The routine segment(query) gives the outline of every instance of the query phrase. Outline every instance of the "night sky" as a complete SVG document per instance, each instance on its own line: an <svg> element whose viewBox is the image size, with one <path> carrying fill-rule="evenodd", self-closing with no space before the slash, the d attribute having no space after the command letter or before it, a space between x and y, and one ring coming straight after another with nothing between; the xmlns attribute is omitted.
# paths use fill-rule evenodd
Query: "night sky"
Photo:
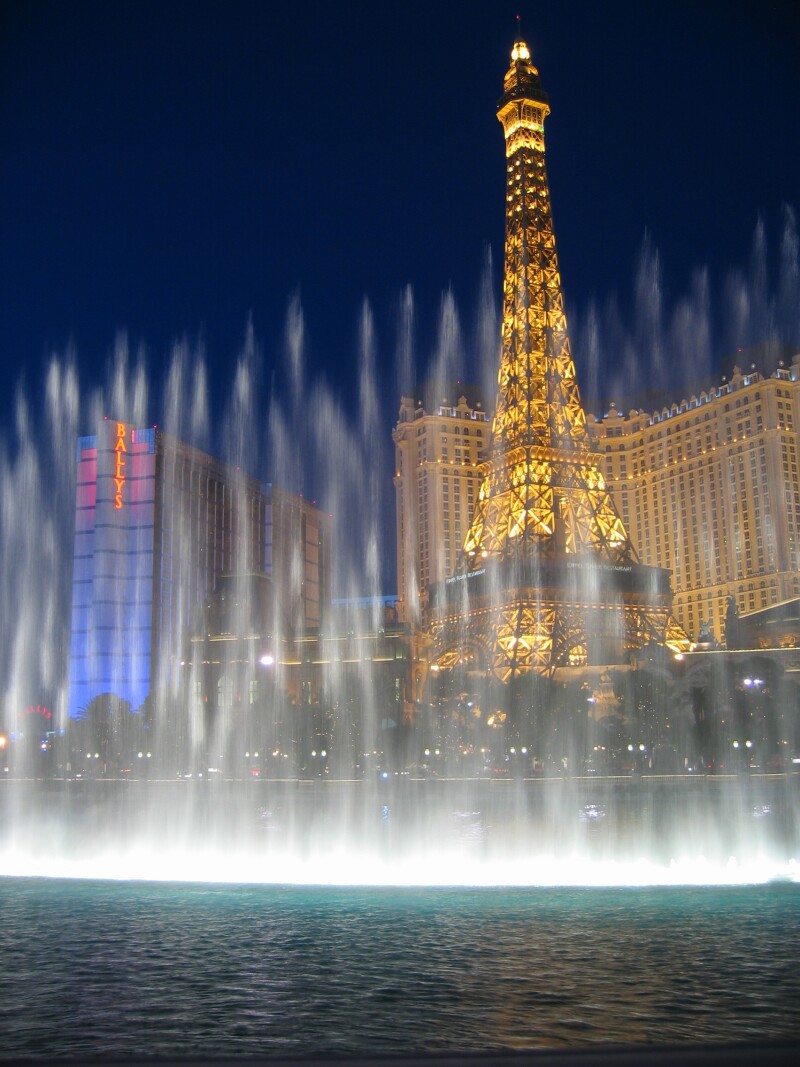
<svg viewBox="0 0 800 1067"><path fill-rule="evenodd" d="M560 262L585 406L602 404L630 375L632 358L647 380L648 344L657 349L658 374L677 381L690 365L710 373L735 347L771 336L800 342L795 209L800 207L800 4L687 0L507 5L485 2L271 4L250 2L53 2L4 0L0 16L0 426L8 424L17 383L35 400L42 368L53 353L74 352L84 389L103 382L116 335L124 330L134 351L143 345L153 381L158 382L176 338L204 348L214 405L230 392L234 364L251 320L264 366L264 393L285 388L285 323L290 300L298 293L304 314L309 375L328 383L348 410L357 408L359 322L366 299L373 313L387 440L399 403L395 356L400 295L411 285L415 310L414 361L420 380L434 359L443 294L452 291L465 351L464 375L473 377L480 287L487 278L499 306L503 248L504 153L495 110L514 37L517 11L553 108L546 125L547 160ZM687 356L685 332L699 315L710 331L694 356Z"/></svg>

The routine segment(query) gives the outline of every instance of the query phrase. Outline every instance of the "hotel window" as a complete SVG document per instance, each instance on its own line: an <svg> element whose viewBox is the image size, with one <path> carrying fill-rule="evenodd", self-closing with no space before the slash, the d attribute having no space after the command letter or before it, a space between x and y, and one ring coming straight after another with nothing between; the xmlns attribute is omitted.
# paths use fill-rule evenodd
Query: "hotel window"
<svg viewBox="0 0 800 1067"><path fill-rule="evenodd" d="M233 682L231 678L224 676L218 681L218 708L228 708L233 706Z"/></svg>

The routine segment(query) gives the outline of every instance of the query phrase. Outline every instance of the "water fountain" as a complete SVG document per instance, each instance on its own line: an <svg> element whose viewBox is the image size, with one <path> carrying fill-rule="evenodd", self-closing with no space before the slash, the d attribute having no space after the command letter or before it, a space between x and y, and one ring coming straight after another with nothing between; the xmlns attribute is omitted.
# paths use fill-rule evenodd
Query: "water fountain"
<svg viewBox="0 0 800 1067"><path fill-rule="evenodd" d="M390 755L386 736L398 726L385 713L373 661L354 685L339 659L321 672L330 717L359 715L356 731L314 730L313 737L346 737L310 768L294 758L283 772L276 763L225 763L225 751L241 739L232 720L205 714L198 660L164 664L159 676L181 682L156 694L148 710L108 707L140 725L142 746L112 772L75 764L73 739L81 724L67 721L72 542L75 494L74 442L108 415L145 428L156 412L162 433L223 457L231 471L254 471L290 488L310 488L336 523L333 587L338 598L367 598L365 634L386 636L381 601L389 485L379 441L384 437L376 325L366 302L360 317L358 412L350 418L326 383L305 380L303 308L294 299L287 314L285 388L273 391L267 420L262 418L261 357L251 325L235 367L220 436L214 439L204 355L177 343L162 387L153 387L143 359L132 360L124 337L117 343L106 388L81 387L73 358L53 358L42 404L19 391L15 432L0 451L3 604L16 606L0 620L0 657L6 742L1 755L0 889L11 905L0 938L11 966L33 951L37 966L52 966L45 941L75 947L90 922L101 947L81 977L115 1025L105 1039L81 1033L60 1046L68 1016L59 1008L45 1037L21 1032L7 1048L45 1056L58 1046L80 1054L110 1047L174 1053L185 1049L182 1027L158 1027L156 1001L138 991L127 1000L103 997L102 974L119 975L113 940L122 921L125 952L162 998L158 966L191 974L182 994L189 1012L203 994L203 970L212 954L195 951L210 929L221 957L240 960L250 978L230 1011L240 1012L253 989L279 1009L253 1008L277 1049L303 1053L507 1048L570 1041L570 1006L581 1001L574 982L585 970L611 1004L627 980L652 1007L654 1022L616 1021L607 1007L586 1027L608 1040L733 1039L758 1033L797 1037L789 1020L798 985L792 969L779 964L782 1000L739 1006L720 1021L666 1022L658 1001L686 948L720 984L730 982L744 953L768 977L776 963L766 946L783 934L790 963L797 947L798 797L792 775L647 776L636 761L614 776L550 766L536 777L532 760L502 758L466 775L453 747L443 750L436 775L418 751L426 740L409 727ZM465 337L474 336L481 378L495 311L485 285L474 330L461 331L454 297L445 296L432 368L453 367ZM706 286L699 281L665 332L662 314L644 315L659 362L667 347L663 334L712 336ZM272 672L264 713L272 737L287 707L280 694L290 666L277 642L252 657L245 670ZM564 887L751 886L765 886L756 896L578 895ZM228 1005L215 1010L224 1039L194 1031L189 1052L254 1051L260 1046L228 1031ZM414 303L410 289L401 299L396 364L401 386L413 367ZM366 974L374 998L350 1031L345 1023ZM324 1014L335 999L330 1031L309 1036L308 1000ZM602 351L594 312L589 311L584 343L592 358ZM36 945L25 944L32 914L53 921ZM543 1031L521 1022L548 1001L556 997ZM56 980L60 989L87 957L75 949ZM231 632L245 632L246 597L239 595ZM440 893L395 895L387 887L439 887ZM752 936L752 908L758 906L767 938ZM410 948L402 921L412 914L419 937ZM297 1015L304 1023L276 1034L276 1021ZM447 1022L448 1005L464 1001L468 1011ZM286 886L322 886L327 892L304 895ZM624 947L622 970L605 934ZM230 979L213 967L209 979L215 989ZM508 1019L492 1018L499 990ZM289 616L294 605L277 602L273 618ZM381 998L396 1005L388 1029ZM784 248L791 248L795 221L789 216ZM452 886L498 890L452 894ZM584 693L583 723L595 722ZM276 985L263 969L289 975ZM114 639L130 640L122 619ZM784 274L796 277L796 250ZM272 896L241 888L273 886ZM699 997L703 982L683 979ZM527 680L542 700L544 682ZM521 892L559 886L559 894ZM184 747L177 767L175 735Z"/></svg>
<svg viewBox="0 0 800 1067"><path fill-rule="evenodd" d="M178 771L209 771L194 759L205 727L197 708L184 701L186 765L160 752L158 722L146 741L153 762L134 764L122 782L74 780L88 768L69 765L70 726L67 717L70 582L75 486L74 441L106 411L126 411L143 426L154 407L165 432L209 451L218 447L231 465L254 469L267 464L272 480L299 487L312 469L324 511L348 520L336 543L336 595L369 597L366 630L383 626L380 599L388 492L383 458L373 442L381 436L375 330L368 305L361 316L359 417L351 421L325 384L305 382L302 309L295 299L287 313L285 397L272 399L267 427L258 432L255 385L261 357L251 328L234 372L222 443L213 444L204 354L177 344L159 396L142 362L132 361L123 338L116 345L106 388L83 391L72 359L53 358L42 404L19 394L15 435L3 448L3 600L20 606L3 620L4 729L22 736L5 747L3 873L107 874L118 877L193 878L220 877L235 881L448 884L510 884L762 881L778 874L793 876L796 836L795 798L777 778L690 779L638 779L635 773L614 780L536 771L506 766L501 775L465 780L463 766L439 761L443 773L431 778L420 748L426 739L411 735L394 763L364 760L355 782L353 753L338 767L333 751L324 778L265 765L263 779L244 781L241 768L222 770L219 781L177 779ZM385 750L373 679L367 671L356 703L364 716L359 756ZM461 330L451 296L447 298L431 363L452 359L452 338ZM408 373L408 338L413 336L413 300L405 294L397 363ZM329 667L324 683L333 705L343 704L341 664ZM24 511L14 505L22 497L30 503ZM37 744L26 749L24 734Z"/></svg>
<svg viewBox="0 0 800 1067"><path fill-rule="evenodd" d="M763 795L759 783L748 779L641 779L502 778L449 780L371 772L358 781L274 779L224 780L170 779L162 770L150 779L75 781L55 764L47 778L32 763L0 781L1 1031L1 1053L14 1056L393 1056L621 1044L796 1040L797 977L796 810L783 780ZM74 492L73 442L95 414L143 403L145 375L131 370L119 345L108 391L83 395L71 366L55 360L37 430L20 400L16 441L3 453L3 571L6 601L22 605L15 618L2 617L6 708L29 707L33 699L53 708L55 730L66 729L69 569ZM323 506L368 516L357 540L340 543L342 590L361 593L370 546L380 544L379 521L369 507L381 467L373 464L374 409L365 401L361 424L351 424L323 384L311 386L313 405L302 405L302 314L296 303L289 311L289 353L296 391L270 409L269 441L288 480L300 467L292 442L302 433L329 490ZM161 421L176 434L211 448L203 355L178 346L173 354ZM235 375L233 444L257 440L247 413L249 345ZM363 379L369 396L377 392L364 315ZM368 678L360 698L375 742L378 724ZM189 406L172 403L177 393L194 397ZM24 494L26 513L12 504ZM31 1012L36 997L48 1010Z"/></svg>
<svg viewBox="0 0 800 1067"><path fill-rule="evenodd" d="M232 372L229 400L213 421L204 353L178 342L160 384L119 337L105 388L81 389L73 356L52 358L41 405L18 393L15 435L3 446L2 567L6 613L0 645L7 778L51 780L49 787L4 784L14 816L6 821L6 868L44 870L53 845L60 860L101 862L110 848L127 875L151 869L142 851L156 850L161 873L196 870L185 853L224 847L236 879L527 883L707 879L706 861L716 863L722 880L768 876L794 860L798 824L789 779L735 781L710 789L694 781L641 785L643 739L631 735L627 763L597 765L599 707L626 679L547 687L557 663L584 663L597 619L606 618L602 642L681 641L661 594L641 608L643 592L661 577L645 567L633 602L616 609L571 577L546 625L542 574L587 562L630 571L637 566L624 528L586 452L585 417L574 379L544 166L543 122L550 108L523 41L516 44L497 115L504 125L508 160L507 234L501 373L491 470L466 543L467 579L484 573L496 633L487 639L486 678L476 680L452 637L478 648L486 625L471 580L460 583L459 605L431 612L426 660L455 670L411 684L408 638L387 625L380 593L388 568L389 469L381 442L386 424L375 318L366 300L359 321L357 409L348 413L327 383L306 381L303 309L295 297L287 310L283 383L275 385L263 420L262 357L251 322ZM593 307L577 330L594 390L604 341L627 353L649 353L649 383L663 385L666 365L710 373L711 339L717 332L707 275L699 273L670 316L664 308L658 258L646 238L635 280L635 324L627 338L612 310L602 333ZM796 329L798 243L794 213L787 208L775 297L769 293L765 229L757 227L750 281L731 273L723 295L740 343ZM134 450L162 440L186 443L162 448L150 465L193 464L193 449L223 457L221 538L239 545L221 564L200 563L187 581L180 560L209 551L179 477L163 478L146 505ZM497 322L488 258L471 328L463 329L453 293L445 293L428 373L438 381L467 374L484 383L495 366ZM104 542L102 591L82 604L85 560L102 543L72 527L89 489L77 484L73 442L90 454L107 437L116 460L114 499L96 519L98 529L111 527L124 495L137 519ZM249 475L319 498L321 513L333 516L332 547L309 546L302 515L285 551L256 546L272 503ZM326 598L325 571L334 597L351 603L350 617L328 608L312 620L317 644L302 641L307 552L319 551L314 578ZM410 287L399 301L394 389L409 390L414 364L414 299ZM132 647L159 613L158 645L124 668L144 678L138 689L124 688L99 660ZM224 646L211 641L233 635L243 639L236 698L226 699L208 670ZM524 621L509 622L497 596L533 567L540 580ZM646 697L651 716L665 719L665 700L675 701L673 733L690 732L688 694L670 686ZM141 562L157 524L170 527L171 549L162 551L151 603ZM84 834L87 800L105 792L102 816L119 807L110 825ZM92 674L107 673L103 695L68 676L77 653ZM269 618L254 611L252 571L280 571L261 581ZM593 623L566 624L590 593L597 601ZM550 516L545 479L563 467ZM226 597L226 623L213 629L214 598ZM488 731L492 703L501 709L502 731ZM75 833L57 824L78 803ZM24 851L40 837L37 860L26 869ZM690 769L655 764L648 737L648 771ZM691 795L690 812L674 802L674 792ZM436 710L408 712L412 687L415 700ZM623 372L635 388L634 365L625 354ZM78 438L110 416L98 438ZM332 857L342 857L346 873L332 875ZM658 872L629 868L655 859ZM156 412L159 430L144 430ZM524 445L525 465L512 459Z"/></svg>

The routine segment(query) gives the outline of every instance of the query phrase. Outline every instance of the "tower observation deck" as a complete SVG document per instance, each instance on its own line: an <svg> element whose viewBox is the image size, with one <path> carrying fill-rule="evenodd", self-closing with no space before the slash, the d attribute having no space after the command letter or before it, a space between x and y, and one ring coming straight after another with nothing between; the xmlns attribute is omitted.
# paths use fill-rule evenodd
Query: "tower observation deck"
<svg viewBox="0 0 800 1067"><path fill-rule="evenodd" d="M429 623L434 662L442 669L460 664L488 670L504 682L519 672L626 662L634 651L652 643L677 649L689 646L685 636L672 618L669 571L641 566L603 478L598 454L592 453L569 343L545 165L544 122L551 108L524 40L515 41L497 109L506 144L506 227L500 367L490 446L479 496L464 545L464 572L430 590Z"/></svg>

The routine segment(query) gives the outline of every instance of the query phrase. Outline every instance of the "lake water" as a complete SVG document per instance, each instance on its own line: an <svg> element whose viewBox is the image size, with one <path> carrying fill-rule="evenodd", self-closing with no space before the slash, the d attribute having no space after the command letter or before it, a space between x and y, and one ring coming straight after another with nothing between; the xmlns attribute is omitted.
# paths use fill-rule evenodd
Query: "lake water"
<svg viewBox="0 0 800 1067"><path fill-rule="evenodd" d="M632 1045L800 1040L800 884L785 881L758 886L641 888L402 889L162 884L0 877L0 1053L3 1057L106 1056L369 1056Z"/></svg>

